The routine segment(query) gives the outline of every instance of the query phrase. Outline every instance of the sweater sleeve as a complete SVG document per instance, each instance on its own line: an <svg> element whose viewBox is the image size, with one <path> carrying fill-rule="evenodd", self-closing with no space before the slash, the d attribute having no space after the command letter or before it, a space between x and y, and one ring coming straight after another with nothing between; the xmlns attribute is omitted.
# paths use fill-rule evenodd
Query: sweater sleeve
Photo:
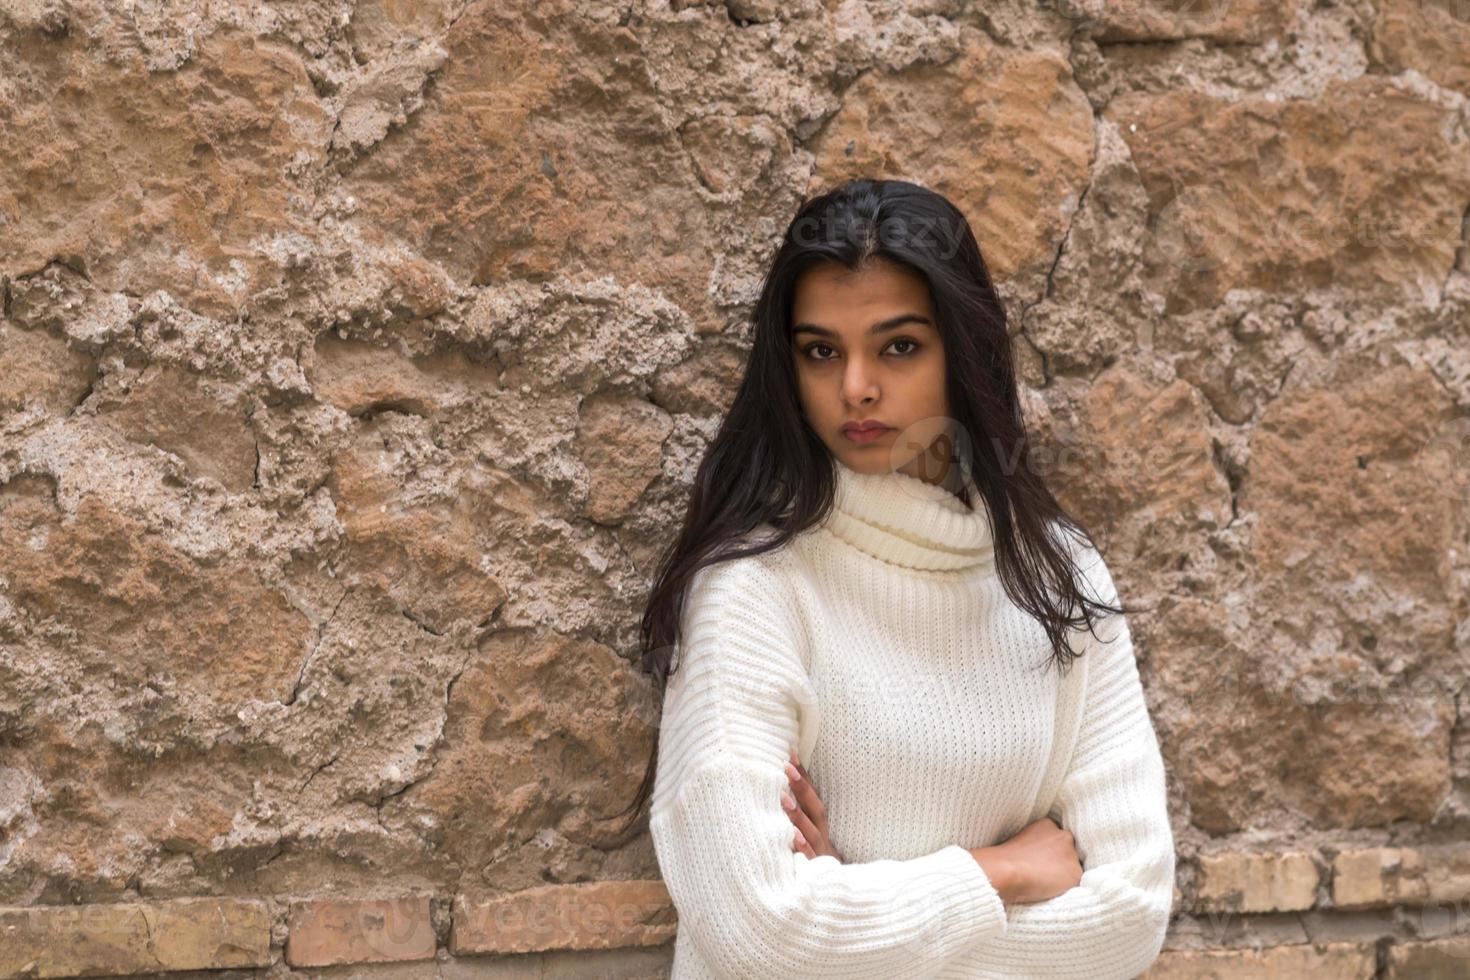
<svg viewBox="0 0 1470 980"><path fill-rule="evenodd" d="M1165 772L1158 741L1145 702L1128 623L1124 615L1107 615L1096 623L1096 636L1085 630L1082 657L1074 666L1085 666L1080 724L1072 753L1050 813L1062 827L1071 831L1084 870L1078 885L1046 901L1010 905L1005 934L976 944L973 961L989 975L1025 980L1131 980L1145 971L1161 952L1171 911L1175 872L1174 844L1168 815ZM1095 549L1087 548L1080 561L1093 595L1115 606L1119 600L1110 573Z"/></svg>
<svg viewBox="0 0 1470 980"><path fill-rule="evenodd" d="M789 749L816 720L817 700L803 665L806 640L796 599L768 554L734 559L699 570L686 598L678 663L665 692L650 830L660 869L678 914L678 923L711 971L730 978L894 978L930 976L980 940L1005 932L1005 909L992 883L968 851L957 843L913 859L842 863L830 855L810 859L791 848L795 828L780 804Z"/></svg>

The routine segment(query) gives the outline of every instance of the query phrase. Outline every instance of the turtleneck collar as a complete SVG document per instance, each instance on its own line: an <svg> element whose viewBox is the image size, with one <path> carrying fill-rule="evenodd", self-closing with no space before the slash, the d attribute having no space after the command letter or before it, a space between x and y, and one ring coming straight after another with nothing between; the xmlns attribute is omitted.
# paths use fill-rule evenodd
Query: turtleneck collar
<svg viewBox="0 0 1470 980"><path fill-rule="evenodd" d="M960 571L993 561L993 535L988 508L972 476L968 480L968 492L976 507L972 511L952 491L898 471L869 474L855 471L832 456L836 477L834 501L824 525L836 536L870 555L903 567L931 571Z"/></svg>

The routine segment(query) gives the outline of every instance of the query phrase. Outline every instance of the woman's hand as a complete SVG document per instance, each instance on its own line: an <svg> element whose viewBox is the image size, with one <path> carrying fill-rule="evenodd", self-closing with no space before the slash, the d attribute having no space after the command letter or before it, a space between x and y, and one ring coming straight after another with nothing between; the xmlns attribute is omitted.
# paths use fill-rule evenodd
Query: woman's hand
<svg viewBox="0 0 1470 980"><path fill-rule="evenodd" d="M794 748L792 748L786 770L790 790L782 793L782 806L797 829L793 841L793 848L811 858L826 855L835 856L841 864L843 860L829 840L826 809L812 785L805 769L801 765Z"/></svg>
<svg viewBox="0 0 1470 980"><path fill-rule="evenodd" d="M1050 899L1079 884L1083 871L1072 833L1061 827L1049 816L1036 820L999 845L971 849L971 853L990 879L1004 903L1030 903Z"/></svg>

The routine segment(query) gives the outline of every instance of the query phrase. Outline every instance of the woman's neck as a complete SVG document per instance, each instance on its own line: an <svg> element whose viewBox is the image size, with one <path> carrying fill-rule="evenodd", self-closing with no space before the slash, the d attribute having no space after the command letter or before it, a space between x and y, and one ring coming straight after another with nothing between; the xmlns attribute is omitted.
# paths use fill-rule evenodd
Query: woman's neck
<svg viewBox="0 0 1470 980"><path fill-rule="evenodd" d="M923 479L902 470L862 473L833 458L837 481L832 510L825 523L834 535L867 553L897 566L928 571L956 571L976 567L993 560L993 537L989 511L972 478L963 485L970 493L971 505L965 504L950 487ZM958 467L954 467L948 482L958 483Z"/></svg>

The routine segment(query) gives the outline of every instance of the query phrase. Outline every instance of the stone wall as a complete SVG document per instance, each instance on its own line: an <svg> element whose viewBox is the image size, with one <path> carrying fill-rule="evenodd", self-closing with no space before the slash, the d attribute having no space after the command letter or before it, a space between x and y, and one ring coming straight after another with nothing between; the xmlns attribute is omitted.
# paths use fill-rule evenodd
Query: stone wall
<svg viewBox="0 0 1470 980"><path fill-rule="evenodd" d="M1153 977L1461 977L1470 971L1470 513L1470 6L1463 0L917 0L743 0L600 4L576 0L0 1L0 977L231 969L227 976L310 975L317 964L356 963L352 976L666 976L674 921L647 836L621 842L606 820L637 787L658 715L648 683L632 666L643 589L742 366L747 316L773 245L803 195L849 175L903 176L942 190L966 211L1001 287L1018 337L1027 404L1064 500L1097 532L1126 600L1169 773L1180 863L1176 919Z"/></svg>

